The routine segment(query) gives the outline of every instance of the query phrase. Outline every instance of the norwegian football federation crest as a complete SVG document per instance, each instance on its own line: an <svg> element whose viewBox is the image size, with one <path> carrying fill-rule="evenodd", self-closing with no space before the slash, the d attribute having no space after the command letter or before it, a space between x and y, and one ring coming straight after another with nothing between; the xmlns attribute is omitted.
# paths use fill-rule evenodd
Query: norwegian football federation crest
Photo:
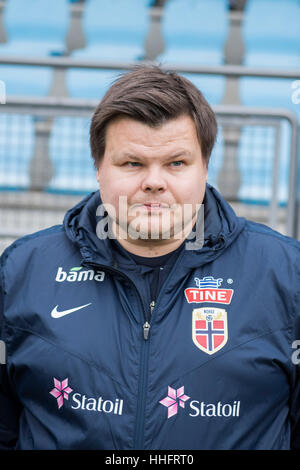
<svg viewBox="0 0 300 470"><path fill-rule="evenodd" d="M226 343L228 339L227 318L227 313L224 309L216 308L199 308L193 310L192 325L192 335L194 344L203 351L208 354L213 354L222 348Z"/></svg>

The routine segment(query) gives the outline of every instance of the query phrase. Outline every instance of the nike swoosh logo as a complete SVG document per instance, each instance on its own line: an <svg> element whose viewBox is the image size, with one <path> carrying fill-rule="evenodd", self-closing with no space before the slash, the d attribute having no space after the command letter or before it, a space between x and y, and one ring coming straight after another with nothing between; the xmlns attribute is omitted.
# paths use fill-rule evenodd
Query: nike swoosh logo
<svg viewBox="0 0 300 470"><path fill-rule="evenodd" d="M51 317L54 318L59 318L69 314L86 307L92 304L90 303L84 305L70 309L59 312L57 311L58 305L51 311Z"/></svg>

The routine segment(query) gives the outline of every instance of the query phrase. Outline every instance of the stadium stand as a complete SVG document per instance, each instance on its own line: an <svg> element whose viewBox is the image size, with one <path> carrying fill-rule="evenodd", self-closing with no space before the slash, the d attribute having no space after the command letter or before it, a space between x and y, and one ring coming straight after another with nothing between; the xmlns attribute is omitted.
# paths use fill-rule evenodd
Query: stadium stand
<svg viewBox="0 0 300 470"><path fill-rule="evenodd" d="M278 70L300 69L299 59L300 53L300 1L293 0L51 0L51 10L45 0L0 0L0 39L0 78L7 86L7 96L28 97L27 113L15 106L16 112L5 113L5 107L0 104L0 221L3 204L14 209L22 207L22 214L30 219L30 211L25 207L39 207L41 217L45 211L51 215L51 219L27 229L24 224L18 230L9 223L1 232L19 235L57 222L67 207L86 193L97 188L88 139L90 119L85 112L63 114L63 94L79 103L82 98L88 104L92 98L99 101L116 76L122 71L121 67L109 68L109 63L131 64L148 59L147 51L151 51L151 60L164 66L170 64L194 82L211 104L216 107L219 124L219 134L209 167L209 182L226 194L226 182L232 202L240 213L286 231L290 184L289 173L293 148L291 126L284 115L276 112L276 108L288 109L300 116L300 105L292 102L291 79L243 77L243 68ZM68 66L63 68L17 65L6 65L1 57L68 58L83 61L93 60L102 67L91 69ZM57 100L57 115L53 112L42 115L29 102L48 95ZM241 113L230 106L239 104L263 111L274 107L274 113ZM224 64L241 64L241 78L225 70ZM223 70L222 74L206 73L204 68L219 67ZM63 206L55 214L56 201L63 201ZM73 40L77 29L83 37L80 41ZM60 86L60 92L53 84L53 77ZM5 216L14 220L9 208ZM278 226L278 213L283 215ZM204 69L198 73L188 69ZM1 23L1 9L4 5ZM227 116L226 109L232 109Z"/></svg>
<svg viewBox="0 0 300 470"><path fill-rule="evenodd" d="M8 42L0 44L0 55L7 56L42 57L63 55L65 51L65 38L69 23L69 5L67 0L53 0L50 9L48 0L31 0L25 4L22 0L9 0L4 3L3 22ZM0 187L17 189L29 187L29 170L31 158L34 152L35 142L35 122L32 116L12 115L8 116L0 115L0 137L2 144L0 148ZM0 65L0 78L5 82L7 95L31 96L47 96L51 88L54 73L51 67L35 67L16 65Z"/></svg>

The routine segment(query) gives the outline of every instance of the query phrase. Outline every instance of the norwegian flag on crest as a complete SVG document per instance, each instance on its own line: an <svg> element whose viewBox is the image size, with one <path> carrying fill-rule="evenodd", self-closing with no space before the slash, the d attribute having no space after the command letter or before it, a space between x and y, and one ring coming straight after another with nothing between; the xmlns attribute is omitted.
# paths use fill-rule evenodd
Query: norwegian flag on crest
<svg viewBox="0 0 300 470"><path fill-rule="evenodd" d="M226 343L228 339L227 318L227 313L224 309L214 308L199 308L193 310L192 329L193 341L196 346L207 354L213 354L222 348Z"/></svg>

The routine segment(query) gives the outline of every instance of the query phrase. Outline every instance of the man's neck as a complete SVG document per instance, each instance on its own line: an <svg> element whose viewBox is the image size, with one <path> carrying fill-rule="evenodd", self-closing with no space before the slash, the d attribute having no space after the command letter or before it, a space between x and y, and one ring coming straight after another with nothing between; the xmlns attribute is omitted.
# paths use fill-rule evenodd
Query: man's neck
<svg viewBox="0 0 300 470"><path fill-rule="evenodd" d="M161 243L165 240L159 242L157 239L155 244L153 240L137 240L117 238L117 239L121 246L129 252L135 255L146 257L156 257L164 255L176 250L185 240L179 239L168 240L168 243Z"/></svg>

